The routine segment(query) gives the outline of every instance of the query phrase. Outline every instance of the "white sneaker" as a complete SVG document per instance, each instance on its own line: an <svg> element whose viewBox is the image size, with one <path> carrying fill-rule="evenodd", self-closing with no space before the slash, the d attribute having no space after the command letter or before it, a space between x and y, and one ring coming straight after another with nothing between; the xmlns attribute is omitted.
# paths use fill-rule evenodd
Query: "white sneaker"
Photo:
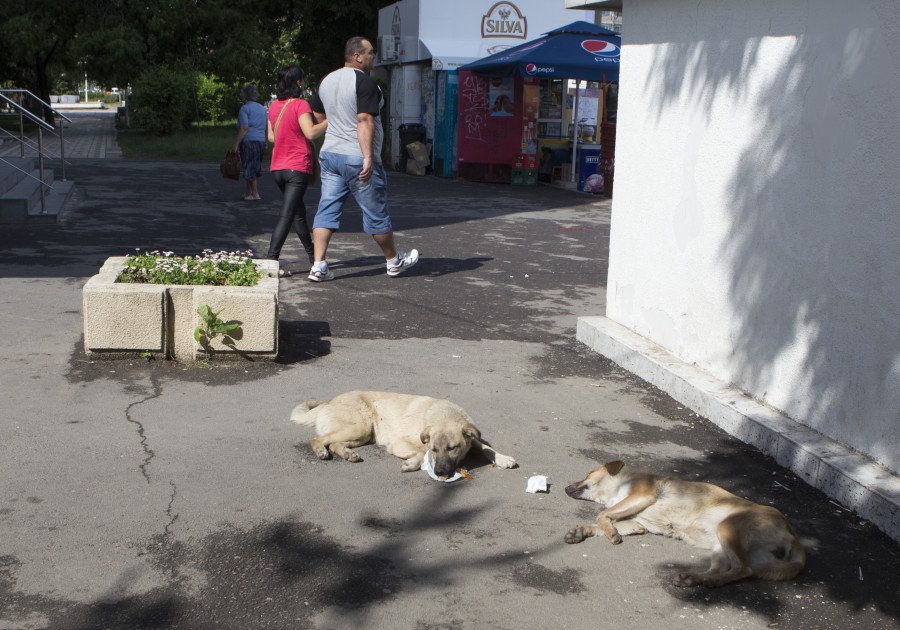
<svg viewBox="0 0 900 630"><path fill-rule="evenodd" d="M409 252L397 252L398 260L396 264L387 263L387 274L392 277L398 276L406 271L417 263L419 259L419 253L415 248Z"/></svg>
<svg viewBox="0 0 900 630"><path fill-rule="evenodd" d="M314 264L309 273L308 280L314 282L322 282L335 279L334 273L327 268L327 263L324 263L324 268L318 268Z"/></svg>

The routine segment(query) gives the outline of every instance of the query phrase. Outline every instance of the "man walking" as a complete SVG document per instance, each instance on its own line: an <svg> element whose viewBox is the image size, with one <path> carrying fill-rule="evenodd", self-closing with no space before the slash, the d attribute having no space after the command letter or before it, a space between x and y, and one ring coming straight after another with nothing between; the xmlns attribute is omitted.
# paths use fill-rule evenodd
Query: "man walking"
<svg viewBox="0 0 900 630"><path fill-rule="evenodd" d="M364 232L372 235L385 256L388 275L392 277L402 274L418 262L418 250L403 252L396 248L391 220L387 209L386 174L380 157L383 143L383 131L379 115L384 103L383 93L369 74L374 64L375 52L370 40L362 37L354 37L346 42L344 53L345 66L327 75L318 88L319 101L312 104L318 118L327 117L328 126L319 158L321 170L321 198L313 225L314 263L308 277L310 281L319 282L334 279L334 274L327 268L326 253L332 234L339 229L342 209L348 195L352 194L362 210Z"/></svg>

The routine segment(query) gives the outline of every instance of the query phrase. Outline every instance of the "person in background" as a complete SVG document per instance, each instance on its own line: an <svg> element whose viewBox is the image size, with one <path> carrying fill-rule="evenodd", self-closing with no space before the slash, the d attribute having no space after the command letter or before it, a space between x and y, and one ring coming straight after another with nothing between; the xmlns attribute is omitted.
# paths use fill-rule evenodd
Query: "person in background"
<svg viewBox="0 0 900 630"><path fill-rule="evenodd" d="M314 171L315 157L312 141L324 134L328 124L326 120L317 121L308 102L301 97L305 87L303 70L294 64L279 69L276 85L276 100L269 106L267 128L268 139L274 143L270 169L276 184L283 194L283 201L279 219L273 231L268 251L267 258L277 260L292 225L307 254L310 264L314 261L313 244L307 219L304 195ZM278 271L280 276L287 276L291 273L282 268Z"/></svg>
<svg viewBox="0 0 900 630"><path fill-rule="evenodd" d="M552 175L554 166L552 150L548 147L542 147L539 165L538 177L539 181L548 183L552 181Z"/></svg>
<svg viewBox="0 0 900 630"><path fill-rule="evenodd" d="M320 154L321 178L321 197L313 227L315 261L308 277L309 281L320 282L335 278L326 261L327 248L333 233L339 229L342 209L347 197L352 194L363 213L363 231L372 235L385 257L387 275L393 277L405 272L419 261L419 252L414 249L404 253L396 248L392 225L387 206L386 175L381 159L383 136L380 111L384 105L384 97L377 83L369 75L375 61L375 49L367 38L356 36L347 41L344 52L345 65L326 76L320 84L314 107L317 116L327 117L329 125Z"/></svg>
<svg viewBox="0 0 900 630"><path fill-rule="evenodd" d="M260 104L256 102L259 96L256 86L251 84L245 84L241 90L241 99L243 103L238 115L238 132L232 150L240 153L242 174L245 181L245 187L244 200L260 200L257 184L257 180L261 174L261 162L266 146L266 109Z"/></svg>

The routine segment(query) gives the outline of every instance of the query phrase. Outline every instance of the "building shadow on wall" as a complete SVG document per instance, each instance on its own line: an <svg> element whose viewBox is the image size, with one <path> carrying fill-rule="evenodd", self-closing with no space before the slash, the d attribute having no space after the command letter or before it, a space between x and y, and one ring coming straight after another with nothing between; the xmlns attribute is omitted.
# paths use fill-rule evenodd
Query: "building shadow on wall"
<svg viewBox="0 0 900 630"><path fill-rule="evenodd" d="M897 72L884 67L878 23L883 19L866 3L829 30L750 20L729 21L730 40L695 30L693 39L657 33L639 33L627 43L655 45L654 73L640 89L643 98L656 104L658 121L669 108L683 108L689 99L691 114L703 118L700 127L715 125L718 141L728 120L716 96L727 92L731 100L749 103L757 113L755 142L736 146L731 173L723 188L730 227L717 255L729 275L727 290L733 314L731 371L735 385L820 431L882 460L897 462L897 411L900 406L896 361L900 348L900 223L893 212L873 204L860 191L885 189L884 181L895 180L896 159L878 162L870 149L885 143L872 141L896 128L896 111L884 113L883 77ZM807 579L817 579L826 571L828 595L856 612L871 606L900 619L893 591L878 584L899 566L894 544L887 540L877 559L865 549L837 571L836 558L857 543L853 534L860 517L835 505L830 528L838 537L820 540ZM759 67L774 66L765 57L771 51L783 59L760 87ZM706 138L692 137L684 152L686 169ZM673 594L701 605L708 594L674 589ZM723 588L706 601L720 601L739 596ZM684 185L702 191L703 172ZM725 475L741 473L720 460L717 465ZM706 197L696 193L687 201L701 205ZM785 372L799 373L795 389ZM817 524L810 507L806 506L808 524ZM873 560L871 579L861 568ZM735 138L747 137L742 129L735 128ZM864 536L880 535L869 527Z"/></svg>
<svg viewBox="0 0 900 630"><path fill-rule="evenodd" d="M894 181L896 160L877 164L870 153L871 141L896 126L896 114L883 114L882 65L875 25L880 17L862 6L830 31L794 31L776 24L743 23L745 31L726 41L672 41L660 47L652 64L659 72L643 89L649 100L658 104L657 115L688 98L695 113L718 127L728 122L715 108L718 93L728 92L733 100L751 103L758 116L754 143L738 147L727 188L731 228L717 255L730 272L729 297L738 319L733 324L733 383L818 430L890 464L897 464L896 409L900 408L896 361L900 346L900 222L885 208L872 207L859 191L884 189L884 181ZM782 54L788 40L791 51L760 87L758 71L751 87L747 78L756 67L773 67L766 54ZM698 151L705 138L694 138L684 152ZM785 378L785 371L801 374L794 389ZM685 188L703 189L703 177L700 173ZM822 68L834 67L834 76L824 75ZM812 400L807 392L822 393ZM702 205L701 194L692 199Z"/></svg>

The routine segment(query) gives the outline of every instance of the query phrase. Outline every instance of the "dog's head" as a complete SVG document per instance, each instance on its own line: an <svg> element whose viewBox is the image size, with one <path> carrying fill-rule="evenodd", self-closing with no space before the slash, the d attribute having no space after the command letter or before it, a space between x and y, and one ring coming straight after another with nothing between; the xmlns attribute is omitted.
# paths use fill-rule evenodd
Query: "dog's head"
<svg viewBox="0 0 900 630"><path fill-rule="evenodd" d="M469 451L473 441L480 439L480 431L470 423L465 423L460 425L439 427L435 426L429 427L422 431L419 439L430 449L432 456L434 473L441 478L447 478L454 474L459 464Z"/></svg>
<svg viewBox="0 0 900 630"><path fill-rule="evenodd" d="M624 474L620 474L625 465L622 461L615 460L591 471L585 478L566 487L565 491L571 498L589 500L605 505L614 495L623 482Z"/></svg>

